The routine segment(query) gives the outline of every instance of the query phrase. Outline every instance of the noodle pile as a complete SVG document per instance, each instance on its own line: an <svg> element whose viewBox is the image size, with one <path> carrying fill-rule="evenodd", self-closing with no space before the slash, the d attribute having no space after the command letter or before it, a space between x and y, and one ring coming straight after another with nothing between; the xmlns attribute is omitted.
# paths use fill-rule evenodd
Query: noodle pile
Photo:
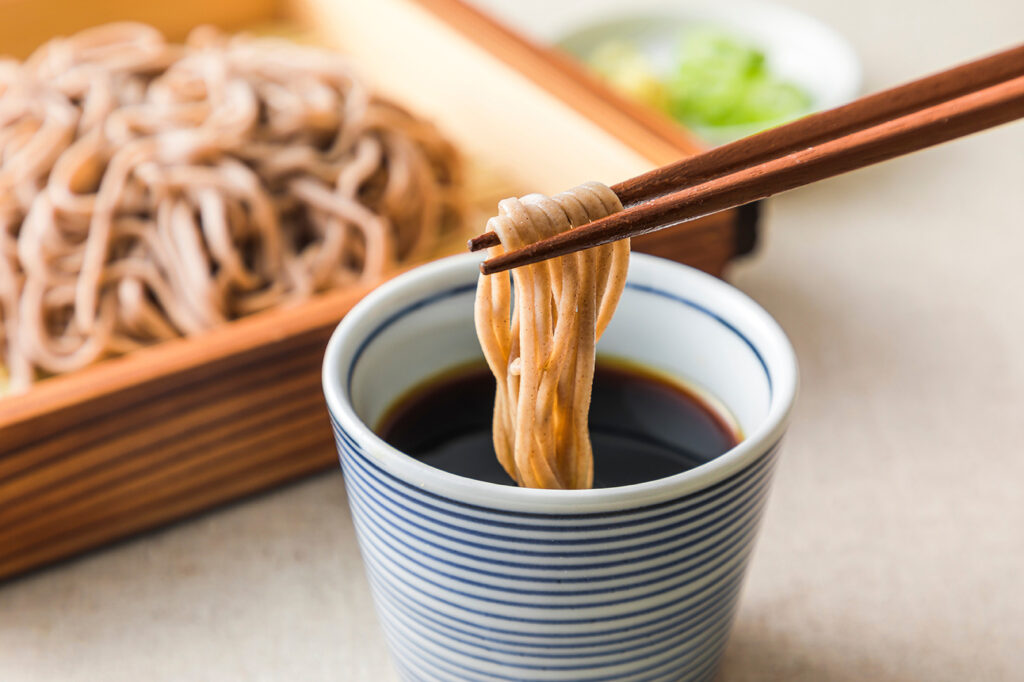
<svg viewBox="0 0 1024 682"><path fill-rule="evenodd" d="M475 316L477 334L489 366L497 381L493 428L494 448L502 465L521 487L575 489L592 487L593 464L588 425L596 343L611 318L625 284L630 242L624 240L512 270L511 287L507 273L480 277L477 290ZM607 187L593 181L553 197L534 194L499 202L499 214L486 225L500 237L501 245L490 248L489 258L614 213L622 208L619 198Z"/></svg>
<svg viewBox="0 0 1024 682"><path fill-rule="evenodd" d="M277 40L224 36L209 28L196 30L185 45L168 44L156 30L140 24L112 24L46 43L26 61L0 60L0 357L10 376L11 389L24 388L42 374L68 372L104 357L170 338L197 333L237 317L298 300L325 289L372 282L403 264L429 256L460 219L459 167L453 149L430 124L371 94L338 55Z"/></svg>

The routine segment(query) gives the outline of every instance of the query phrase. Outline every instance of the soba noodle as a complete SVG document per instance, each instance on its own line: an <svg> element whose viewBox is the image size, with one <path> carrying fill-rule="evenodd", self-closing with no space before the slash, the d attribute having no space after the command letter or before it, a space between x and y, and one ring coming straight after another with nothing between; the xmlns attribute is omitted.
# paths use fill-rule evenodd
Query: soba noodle
<svg viewBox="0 0 1024 682"><path fill-rule="evenodd" d="M475 316L477 333L487 361L497 381L493 428L494 448L503 467L521 486L543 488L590 488L593 482L593 461L588 428L588 417L597 341L610 320L623 289L628 266L629 242L625 240L512 270L511 285L507 274L481 276L477 290ZM499 202L499 214L486 225L500 237L501 245L490 248L491 257L614 213L622 208L617 196L607 187L594 181L553 197L534 194Z"/></svg>
<svg viewBox="0 0 1024 682"><path fill-rule="evenodd" d="M24 388L42 373L65 373L107 356L172 337L197 333L236 317L300 299L326 289L376 281L401 264L428 256L459 217L459 168L453 149L432 126L371 93L338 55L277 40L224 36L211 29L197 29L185 45L168 44L156 30L140 24L111 24L47 43L23 63L0 60L0 352L13 388Z"/></svg>

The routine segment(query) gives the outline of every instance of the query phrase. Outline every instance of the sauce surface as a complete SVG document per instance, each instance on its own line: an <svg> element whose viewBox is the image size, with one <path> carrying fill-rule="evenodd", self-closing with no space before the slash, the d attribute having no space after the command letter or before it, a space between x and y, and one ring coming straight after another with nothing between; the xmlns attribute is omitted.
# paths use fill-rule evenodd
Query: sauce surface
<svg viewBox="0 0 1024 682"><path fill-rule="evenodd" d="M632 365L599 359L595 373L589 421L595 468L594 487L612 487L649 481L686 471L726 452L741 440L737 432L718 413L682 385ZM491 428L494 402L495 380L484 363L456 368L411 390L390 408L375 431L396 448L435 467L462 476L495 483L515 485L498 462L493 448Z"/></svg>

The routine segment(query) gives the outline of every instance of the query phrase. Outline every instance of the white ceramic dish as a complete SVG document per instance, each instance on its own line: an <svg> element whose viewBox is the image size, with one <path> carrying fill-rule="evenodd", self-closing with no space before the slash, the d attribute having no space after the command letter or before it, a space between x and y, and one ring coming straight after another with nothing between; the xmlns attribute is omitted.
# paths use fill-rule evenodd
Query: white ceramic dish
<svg viewBox="0 0 1024 682"><path fill-rule="evenodd" d="M436 373L482 357L471 320L480 255L468 254L428 264L390 281L358 304L338 326L325 355L323 381L360 545L380 617L400 673L408 680L710 680L727 637L782 435L796 394L797 372L792 349L776 323L756 303L722 281L672 261L633 254L625 293L597 350L686 379L718 397L736 418L747 438L728 452L689 471L640 484L591 490L532 490L468 479L433 468L393 448L370 430L397 397Z"/></svg>
<svg viewBox="0 0 1024 682"><path fill-rule="evenodd" d="M828 109L845 103L858 96L861 88L861 65L853 48L841 34L808 14L763 0L734 0L718 3L671 0L595 0L556 2L528 0L512 3L481 0L482 4L539 40L560 45L576 55L587 54L593 47L609 38L624 38L635 44L656 66L666 66L682 32L689 27L713 26L749 41L763 50L771 72L800 86L814 100L809 111ZM722 143L751 134L766 126L760 124L753 126L704 127L693 131L711 143Z"/></svg>

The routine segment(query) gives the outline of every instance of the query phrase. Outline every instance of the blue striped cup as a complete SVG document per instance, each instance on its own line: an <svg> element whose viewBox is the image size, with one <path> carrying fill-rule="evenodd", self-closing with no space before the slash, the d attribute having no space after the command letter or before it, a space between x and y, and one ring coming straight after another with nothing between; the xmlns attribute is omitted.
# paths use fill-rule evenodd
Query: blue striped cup
<svg viewBox="0 0 1024 682"><path fill-rule="evenodd" d="M614 318L600 342L599 350L685 379L722 403L737 420L746 438L729 452L684 473L640 484L582 491L534 490L477 481L438 470L389 446L371 430L397 397L436 374L482 356L471 322L479 256L469 254L434 262L397 277L370 294L344 318L328 344L322 377L359 542L379 617L401 678L412 681L487 680L710 680L724 647L768 491L772 468L796 393L797 373L793 351L780 327L757 304L724 282L675 262L633 254L626 288Z"/></svg>

